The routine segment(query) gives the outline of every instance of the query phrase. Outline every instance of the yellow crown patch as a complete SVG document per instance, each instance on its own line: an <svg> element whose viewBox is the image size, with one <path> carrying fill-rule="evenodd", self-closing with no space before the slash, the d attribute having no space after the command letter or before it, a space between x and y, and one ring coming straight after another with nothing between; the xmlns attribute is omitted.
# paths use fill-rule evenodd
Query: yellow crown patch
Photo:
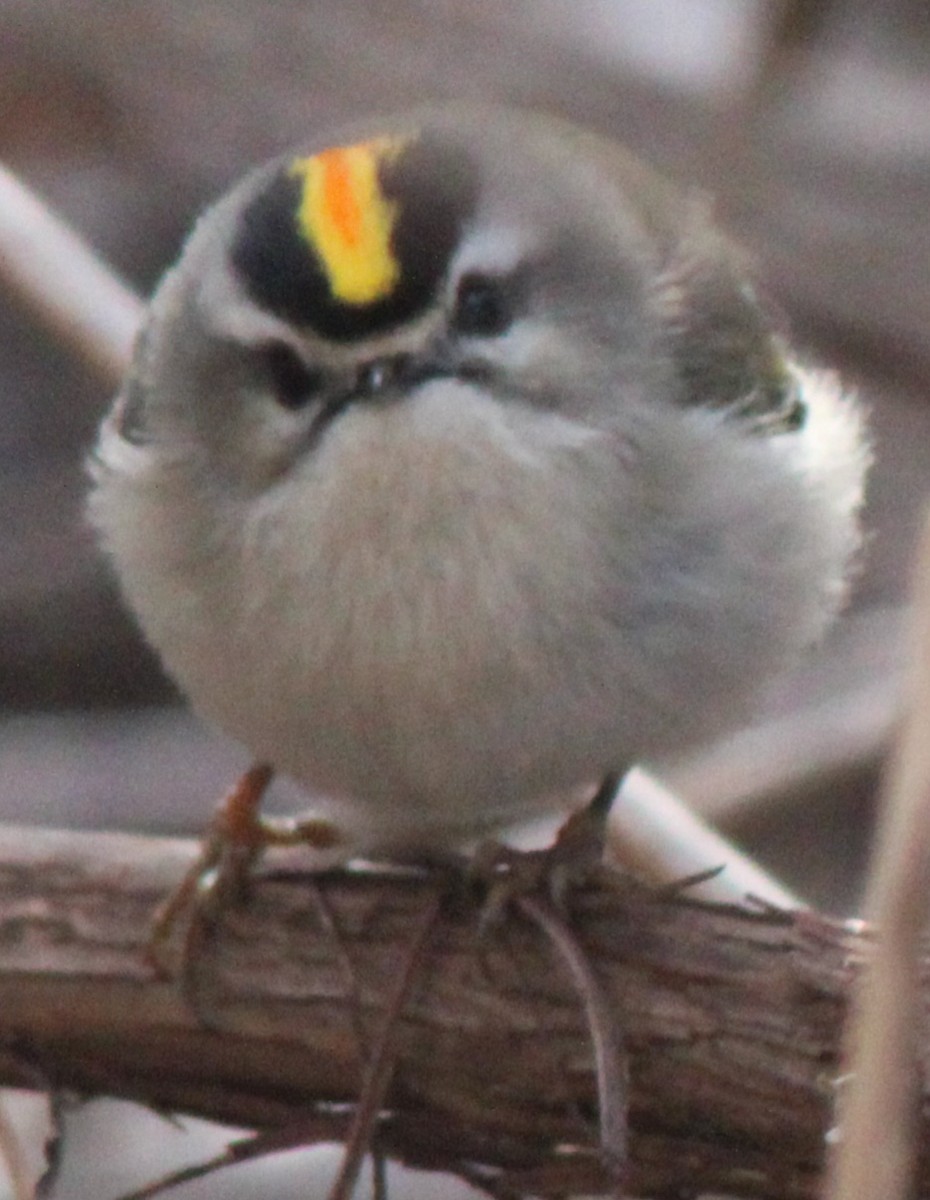
<svg viewBox="0 0 930 1200"><path fill-rule="evenodd" d="M315 155L295 159L288 172L303 181L297 217L301 236L313 246L327 277L332 295L345 304L363 306L389 296L398 282L401 268L392 250L391 240L398 213L398 204L386 198L377 173L380 163L397 155L405 144L401 138L382 138L352 146L329 149Z"/></svg>

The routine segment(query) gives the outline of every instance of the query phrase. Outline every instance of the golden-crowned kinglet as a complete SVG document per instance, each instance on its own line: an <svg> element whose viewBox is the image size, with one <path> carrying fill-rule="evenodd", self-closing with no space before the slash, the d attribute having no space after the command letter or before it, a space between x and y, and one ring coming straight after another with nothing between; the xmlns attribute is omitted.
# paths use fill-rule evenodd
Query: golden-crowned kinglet
<svg viewBox="0 0 930 1200"><path fill-rule="evenodd" d="M822 631L844 596L867 463L857 410L831 377L800 368L771 324L738 252L710 223L705 202L673 188L615 144L549 117L504 109L437 106L355 127L257 169L205 214L155 296L127 381L99 437L90 512L144 631L196 708L270 764L335 802L351 843L363 851L443 848L466 836L557 805L583 784L741 721L764 684Z"/></svg>

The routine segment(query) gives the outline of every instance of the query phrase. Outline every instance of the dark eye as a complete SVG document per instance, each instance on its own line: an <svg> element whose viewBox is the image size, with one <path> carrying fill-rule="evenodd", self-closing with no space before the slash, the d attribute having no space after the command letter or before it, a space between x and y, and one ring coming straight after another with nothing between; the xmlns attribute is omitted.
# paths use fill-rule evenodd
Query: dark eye
<svg viewBox="0 0 930 1200"><path fill-rule="evenodd" d="M459 282L452 322L456 330L466 335L489 337L503 334L512 323L513 316L509 302L500 281L483 274L466 274Z"/></svg>
<svg viewBox="0 0 930 1200"><path fill-rule="evenodd" d="M298 410L317 399L324 386L325 380L322 372L306 364L290 346L282 342L271 342L261 348L260 352L263 368L270 380L277 403L289 410Z"/></svg>
<svg viewBox="0 0 930 1200"><path fill-rule="evenodd" d="M804 428L807 420L808 412L807 406L801 400L795 400L786 414L785 420L788 431L796 432Z"/></svg>

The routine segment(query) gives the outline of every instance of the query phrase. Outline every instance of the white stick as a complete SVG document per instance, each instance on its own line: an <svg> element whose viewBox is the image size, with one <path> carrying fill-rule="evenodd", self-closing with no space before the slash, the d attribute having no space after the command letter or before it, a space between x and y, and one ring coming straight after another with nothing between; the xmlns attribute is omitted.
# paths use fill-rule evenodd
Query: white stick
<svg viewBox="0 0 930 1200"><path fill-rule="evenodd" d="M58 218L11 173L0 166L0 282L49 329L80 355L112 387L116 386L128 364L135 335L140 324L144 306L139 297L112 272L71 228Z"/></svg>
<svg viewBox="0 0 930 1200"><path fill-rule="evenodd" d="M609 846L614 858L644 877L659 883L672 883L717 867L723 868L719 875L701 884L694 894L704 899L744 905L751 896L765 904L787 909L803 907L802 902L761 867L704 822L680 800L644 771L636 769L629 774L612 809L609 820Z"/></svg>

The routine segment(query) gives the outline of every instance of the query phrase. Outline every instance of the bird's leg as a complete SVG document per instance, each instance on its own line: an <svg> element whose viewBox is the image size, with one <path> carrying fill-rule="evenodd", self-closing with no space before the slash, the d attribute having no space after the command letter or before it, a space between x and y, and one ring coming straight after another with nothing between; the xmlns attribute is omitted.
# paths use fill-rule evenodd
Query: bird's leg
<svg viewBox="0 0 930 1200"><path fill-rule="evenodd" d="M196 961L200 947L222 913L240 897L256 860L268 846L307 845L319 849L331 849L340 839L337 828L322 818L296 819L263 816L258 809L273 776L272 767L255 763L237 782L217 808L197 856L178 886L156 913L148 948L149 958L162 974L170 975L168 945L180 921L185 920L187 925L179 966L182 985L189 985L196 972Z"/></svg>
<svg viewBox="0 0 930 1200"><path fill-rule="evenodd" d="M602 863L606 839L607 820L622 777L619 772L611 772L604 776L597 790L586 806L571 814L559 829L556 839L549 852L555 870L561 870L564 877L563 888L571 883L572 878L582 877ZM553 894L557 900L560 896L559 887L554 887Z"/></svg>
<svg viewBox="0 0 930 1200"><path fill-rule="evenodd" d="M544 889L560 910L572 885L582 881L602 863L606 834L606 821L621 778L620 773L612 772L605 776L591 800L582 808L570 815L561 826L553 843L544 849L526 851L516 850L496 842L485 843L476 851L469 873L475 878L488 884L488 895L483 909L482 924L487 925L496 920L512 900Z"/></svg>
<svg viewBox="0 0 930 1200"><path fill-rule="evenodd" d="M569 969L584 1008L594 1048L600 1115L600 1149L603 1164L613 1181L616 1195L623 1195L622 1182L627 1167L627 1058L622 1036L585 951L564 915L568 893L598 871L603 859L607 818L620 781L619 772L606 775L588 804L570 816L560 828L553 844L541 850L523 852L499 845L480 848L471 870L489 886L478 923L485 932L510 907L539 926Z"/></svg>

